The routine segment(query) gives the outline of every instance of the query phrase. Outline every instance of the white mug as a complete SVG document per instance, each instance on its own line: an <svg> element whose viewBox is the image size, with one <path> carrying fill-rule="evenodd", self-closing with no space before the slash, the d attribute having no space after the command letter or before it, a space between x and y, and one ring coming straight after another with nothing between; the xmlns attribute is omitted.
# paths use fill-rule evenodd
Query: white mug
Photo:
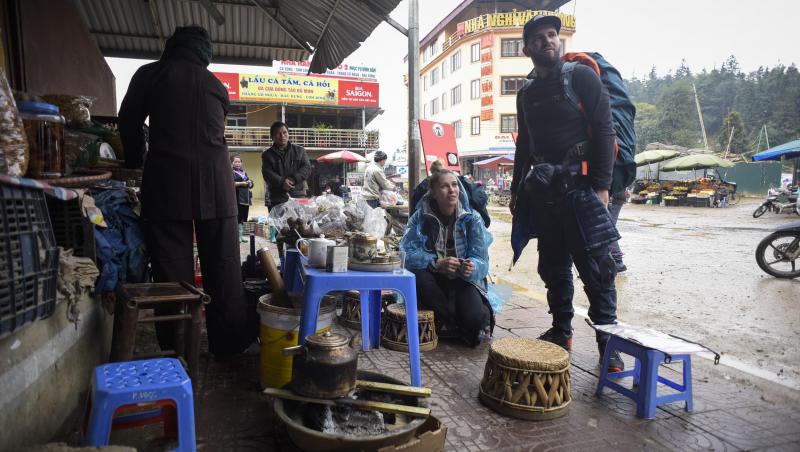
<svg viewBox="0 0 800 452"><path fill-rule="evenodd" d="M327 262L327 246L335 246L335 242L331 240L320 238L307 239L303 238L304 239L298 239L296 243L296 249L302 254L300 247L301 243L305 241L308 252L308 261L310 266L315 267L325 267Z"/></svg>

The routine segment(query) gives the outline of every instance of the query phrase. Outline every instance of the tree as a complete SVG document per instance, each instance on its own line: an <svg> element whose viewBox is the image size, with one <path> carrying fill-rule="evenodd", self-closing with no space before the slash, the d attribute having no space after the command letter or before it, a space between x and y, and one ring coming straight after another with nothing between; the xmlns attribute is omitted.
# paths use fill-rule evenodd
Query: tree
<svg viewBox="0 0 800 452"><path fill-rule="evenodd" d="M677 79L688 78L692 78L692 73L690 69L687 64L685 59L682 59L680 67L676 70L675 74L675 78Z"/></svg>
<svg viewBox="0 0 800 452"><path fill-rule="evenodd" d="M657 104L658 114L657 127L663 138L667 143L690 147L697 147L698 140L702 140L695 107L694 97L690 83L686 81L680 81L665 89L662 93Z"/></svg>
<svg viewBox="0 0 800 452"><path fill-rule="evenodd" d="M658 112L656 106L648 103L641 102L635 104L636 110L636 115L634 124L636 133L637 143L637 153L643 151L648 143L659 141L664 141L658 128Z"/></svg>
<svg viewBox="0 0 800 452"><path fill-rule="evenodd" d="M744 124L740 112L733 111L725 117L721 130L718 136L719 149L727 149L729 137L730 145L729 151L733 153L746 153L749 149L747 138L747 134L744 128ZM733 136L730 138L732 129L733 129Z"/></svg>

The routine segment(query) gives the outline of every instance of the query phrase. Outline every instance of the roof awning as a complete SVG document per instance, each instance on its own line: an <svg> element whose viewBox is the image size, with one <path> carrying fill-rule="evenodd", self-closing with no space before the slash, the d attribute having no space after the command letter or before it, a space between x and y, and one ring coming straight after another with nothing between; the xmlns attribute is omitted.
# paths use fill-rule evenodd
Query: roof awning
<svg viewBox="0 0 800 452"><path fill-rule="evenodd" d="M399 0L296 0L279 2L274 0L75 0L77 7L104 56L155 59L160 57L164 43L177 26L200 25L208 30L213 42L214 62L223 63L270 66L273 60L306 60L313 53L310 72L322 73L337 66L361 44L401 1Z"/></svg>
<svg viewBox="0 0 800 452"><path fill-rule="evenodd" d="M490 158L476 162L472 165L486 169L497 169L501 166L513 166L514 162L514 154L507 154L509 155L504 155Z"/></svg>
<svg viewBox="0 0 800 452"><path fill-rule="evenodd" d="M761 152L752 156L752 161L773 160L780 160L781 156L788 159L800 157L800 140L795 140Z"/></svg>

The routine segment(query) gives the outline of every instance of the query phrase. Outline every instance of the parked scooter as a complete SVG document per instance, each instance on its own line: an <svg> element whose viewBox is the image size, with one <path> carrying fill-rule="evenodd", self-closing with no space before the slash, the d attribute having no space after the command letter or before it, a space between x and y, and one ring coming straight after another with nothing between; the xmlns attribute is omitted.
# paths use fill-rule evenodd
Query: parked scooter
<svg viewBox="0 0 800 452"><path fill-rule="evenodd" d="M772 211L777 214L784 213L795 213L800 215L800 208L798 208L798 192L800 192L800 188L796 187L790 187L786 189L777 188L779 189L771 188L769 189L767 198L762 203L753 213L753 218L758 218L768 211Z"/></svg>
<svg viewBox="0 0 800 452"><path fill-rule="evenodd" d="M778 278L795 278L800 276L800 221L787 224L778 228L759 243L756 250L756 260L760 268L767 273Z"/></svg>

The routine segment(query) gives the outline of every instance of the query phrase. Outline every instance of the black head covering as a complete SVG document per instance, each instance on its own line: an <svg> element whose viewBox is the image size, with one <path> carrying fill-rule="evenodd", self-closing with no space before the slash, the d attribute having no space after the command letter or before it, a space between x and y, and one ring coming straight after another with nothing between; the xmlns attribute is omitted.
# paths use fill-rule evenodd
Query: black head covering
<svg viewBox="0 0 800 452"><path fill-rule="evenodd" d="M210 64L212 57L212 48L210 36L206 30L200 26L192 25L193 26L176 27L175 31L171 37L167 39L162 57L163 58L181 57L199 60L205 67Z"/></svg>

